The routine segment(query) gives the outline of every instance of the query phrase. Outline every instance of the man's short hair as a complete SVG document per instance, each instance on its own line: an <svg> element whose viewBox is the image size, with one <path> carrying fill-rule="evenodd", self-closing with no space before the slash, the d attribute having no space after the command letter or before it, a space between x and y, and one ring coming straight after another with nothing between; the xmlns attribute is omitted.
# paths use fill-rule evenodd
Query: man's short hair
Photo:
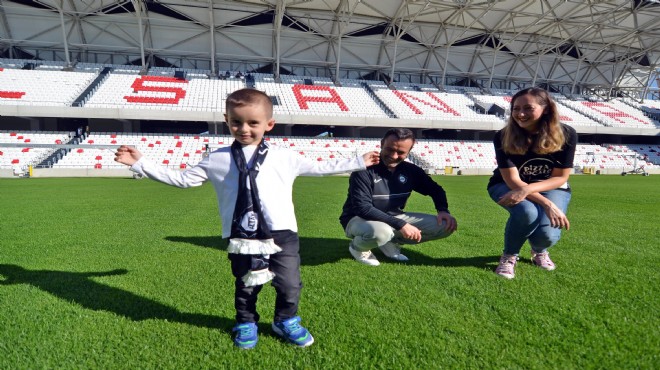
<svg viewBox="0 0 660 370"><path fill-rule="evenodd" d="M236 90L228 95L226 101L226 109L227 111L233 108L247 105L258 104L263 105L268 111L269 117L272 116L273 106L271 98L265 92L251 88L241 88L243 89Z"/></svg>
<svg viewBox="0 0 660 370"><path fill-rule="evenodd" d="M398 141L410 139L413 140L413 145L416 141L414 135L414 134L410 129L404 128L392 128L387 131L383 137L381 141L381 145L383 145L384 141L390 136L394 136L396 139Z"/></svg>

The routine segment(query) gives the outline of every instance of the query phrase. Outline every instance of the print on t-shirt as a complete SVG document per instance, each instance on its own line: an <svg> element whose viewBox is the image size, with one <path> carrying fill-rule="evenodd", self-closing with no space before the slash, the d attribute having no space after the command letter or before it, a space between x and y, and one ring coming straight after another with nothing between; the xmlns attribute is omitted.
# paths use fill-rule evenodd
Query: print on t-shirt
<svg viewBox="0 0 660 370"><path fill-rule="evenodd" d="M551 174L554 167L552 160L541 158L534 158L527 161L520 167L519 172L521 180L527 183L536 182L544 180L549 178Z"/></svg>

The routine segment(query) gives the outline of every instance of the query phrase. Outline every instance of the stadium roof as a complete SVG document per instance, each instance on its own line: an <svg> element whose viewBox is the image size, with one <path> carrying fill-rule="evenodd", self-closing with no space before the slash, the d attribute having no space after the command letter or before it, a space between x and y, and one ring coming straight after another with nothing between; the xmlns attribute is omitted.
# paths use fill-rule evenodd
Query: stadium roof
<svg viewBox="0 0 660 370"><path fill-rule="evenodd" d="M547 86L567 93L587 90L591 93L606 94L616 91L642 96L652 80L657 79L660 62L660 1L656 0L456 0L450 1L428 0L132 0L0 0L0 56L7 58L58 60L68 63L85 62L209 69L212 74L225 70L372 79L435 83L439 85L469 84L497 88L514 88L531 84Z"/></svg>

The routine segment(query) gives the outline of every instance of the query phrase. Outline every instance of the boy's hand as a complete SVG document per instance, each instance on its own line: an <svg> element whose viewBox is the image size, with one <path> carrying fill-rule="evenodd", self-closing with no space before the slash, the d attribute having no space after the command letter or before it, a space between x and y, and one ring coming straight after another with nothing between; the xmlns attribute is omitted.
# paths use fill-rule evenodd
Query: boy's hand
<svg viewBox="0 0 660 370"><path fill-rule="evenodd" d="M117 150L115 154L115 158L114 160L118 162L126 165L131 166L141 158L142 154L135 148L122 145Z"/></svg>
<svg viewBox="0 0 660 370"><path fill-rule="evenodd" d="M380 156L379 152L375 151L371 151L364 154L363 157L366 167L376 164L378 164L380 160Z"/></svg>

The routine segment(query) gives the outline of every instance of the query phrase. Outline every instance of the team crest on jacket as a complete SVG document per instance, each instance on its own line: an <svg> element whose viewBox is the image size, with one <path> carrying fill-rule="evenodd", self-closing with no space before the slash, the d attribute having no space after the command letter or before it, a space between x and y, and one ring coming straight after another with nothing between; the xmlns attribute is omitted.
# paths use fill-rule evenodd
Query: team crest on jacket
<svg viewBox="0 0 660 370"><path fill-rule="evenodd" d="M407 181L407 177L402 174L400 174L398 180L399 178L400 183L405 184Z"/></svg>

